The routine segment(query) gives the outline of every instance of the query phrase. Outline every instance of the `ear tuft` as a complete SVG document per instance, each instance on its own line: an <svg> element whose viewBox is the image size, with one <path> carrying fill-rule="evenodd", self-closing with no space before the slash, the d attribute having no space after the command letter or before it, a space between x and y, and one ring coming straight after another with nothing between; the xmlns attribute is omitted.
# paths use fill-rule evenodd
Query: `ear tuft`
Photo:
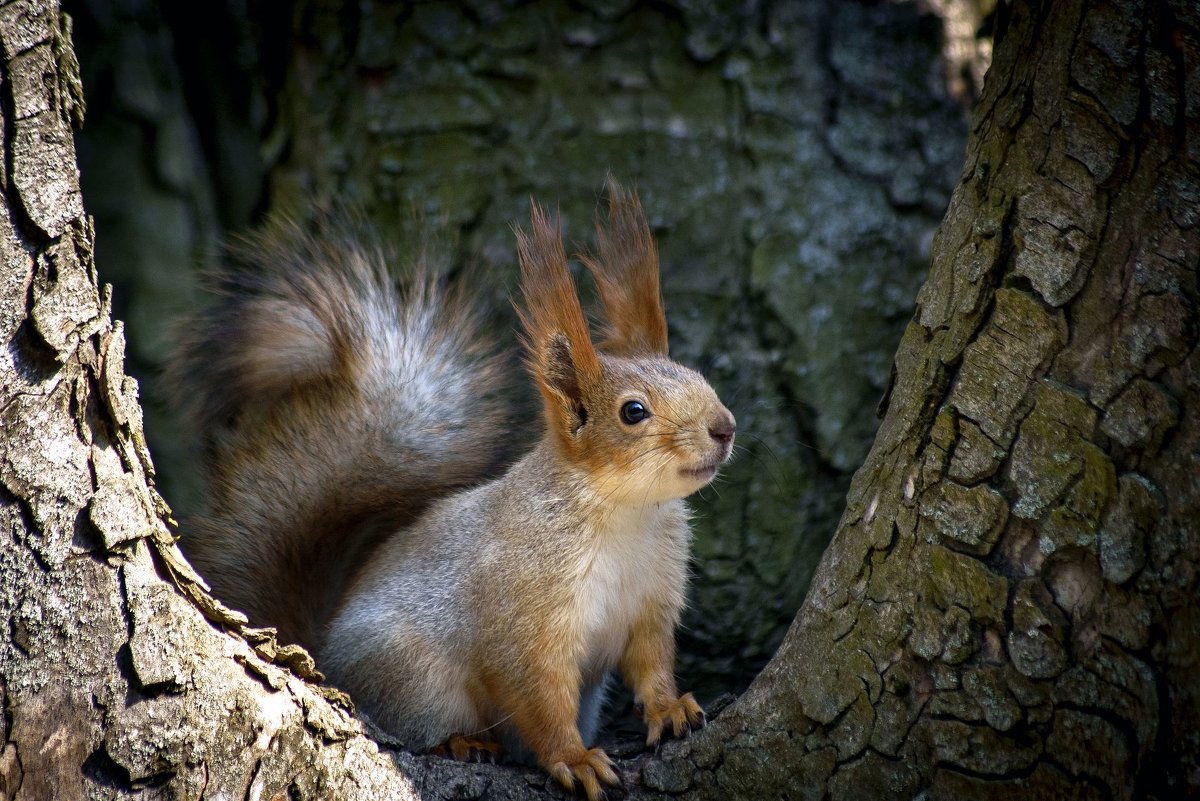
<svg viewBox="0 0 1200 801"><path fill-rule="evenodd" d="M586 387L599 383L601 375L599 360L568 267L557 218L551 223L543 209L532 201L530 234L515 228L521 269L521 284L524 301L518 312L525 334L527 360L552 418L560 423L559 430L575 432L587 417L583 399Z"/></svg>
<svg viewBox="0 0 1200 801"><path fill-rule="evenodd" d="M586 253L579 256L594 277L607 319L603 348L617 355L668 355L667 325L661 293L657 250L636 191L627 191L610 175L607 186L608 200L608 218L606 226L598 211L596 221L599 250L598 258Z"/></svg>

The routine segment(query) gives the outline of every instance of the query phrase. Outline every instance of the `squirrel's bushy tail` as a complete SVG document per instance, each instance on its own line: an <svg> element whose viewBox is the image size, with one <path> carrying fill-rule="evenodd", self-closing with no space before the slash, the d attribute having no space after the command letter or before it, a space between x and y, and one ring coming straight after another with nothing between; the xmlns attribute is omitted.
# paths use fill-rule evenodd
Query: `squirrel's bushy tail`
<svg viewBox="0 0 1200 801"><path fill-rule="evenodd" d="M478 481L495 469L508 447L503 425L506 410L505 361L479 334L480 309L461 281L453 290L419 256L397 276L382 248L341 223L310 236L291 223L278 223L231 248L232 265L211 276L218 303L185 323L170 374L182 408L200 430L210 491L207 511L186 525L182 545L221 599L247 613L255 625L277 626L282 638L314 647L350 573L380 538L412 520L431 500Z"/></svg>

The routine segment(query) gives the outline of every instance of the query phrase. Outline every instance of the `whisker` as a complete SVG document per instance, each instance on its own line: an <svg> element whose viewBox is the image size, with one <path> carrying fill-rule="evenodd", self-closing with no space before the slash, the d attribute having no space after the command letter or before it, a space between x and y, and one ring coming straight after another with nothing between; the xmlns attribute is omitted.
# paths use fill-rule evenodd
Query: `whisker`
<svg viewBox="0 0 1200 801"><path fill-rule="evenodd" d="M644 458L661 451L667 451L670 447L670 443L659 443L638 453L625 465L619 466L615 464L608 465L599 477L604 478L619 470L626 473L620 482L615 485L604 497L602 501L607 502L620 490L624 490L628 483L636 477L627 471ZM647 484L647 493L651 485Z"/></svg>
<svg viewBox="0 0 1200 801"><path fill-rule="evenodd" d="M474 732L466 733L462 736L469 737L474 737L477 735L482 734L491 730L502 724L514 716L515 712L509 714L490 725Z"/></svg>
<svg viewBox="0 0 1200 801"><path fill-rule="evenodd" d="M678 431L685 431L689 433L695 433L695 429L687 427L683 424L669 416L655 411L655 415L665 421L675 426Z"/></svg>

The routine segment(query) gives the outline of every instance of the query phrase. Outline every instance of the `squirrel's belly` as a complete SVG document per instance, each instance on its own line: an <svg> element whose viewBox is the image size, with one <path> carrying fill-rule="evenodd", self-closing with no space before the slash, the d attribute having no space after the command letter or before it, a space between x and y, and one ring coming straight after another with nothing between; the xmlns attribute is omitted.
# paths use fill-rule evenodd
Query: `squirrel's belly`
<svg viewBox="0 0 1200 801"><path fill-rule="evenodd" d="M654 580L653 558L646 548L632 548L625 550L609 547L596 555L586 576L579 584L578 599L585 655L582 667L585 680L597 680L607 671L615 667L621 656L637 616L644 605L647 589Z"/></svg>

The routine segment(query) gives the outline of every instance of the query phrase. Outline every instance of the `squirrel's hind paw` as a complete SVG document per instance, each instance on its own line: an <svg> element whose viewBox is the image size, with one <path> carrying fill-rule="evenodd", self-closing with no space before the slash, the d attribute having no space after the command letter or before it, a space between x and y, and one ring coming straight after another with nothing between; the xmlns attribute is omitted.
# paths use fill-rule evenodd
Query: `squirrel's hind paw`
<svg viewBox="0 0 1200 801"><path fill-rule="evenodd" d="M495 764L503 754L503 748L499 743L464 735L455 734L450 736L445 742L432 749L433 754L463 762L474 762L478 763L487 762Z"/></svg>
<svg viewBox="0 0 1200 801"><path fill-rule="evenodd" d="M559 761L549 768L550 775L567 789L574 789L576 779L581 784L588 801L598 801L605 796L600 783L620 787L620 780L612 761L601 748L593 748L581 752L577 758Z"/></svg>
<svg viewBox="0 0 1200 801"><path fill-rule="evenodd" d="M687 693L658 710L645 709L643 714L648 727L647 746L656 746L660 741L665 729L668 725L673 736L678 738L693 730L707 725L705 713L691 693Z"/></svg>

